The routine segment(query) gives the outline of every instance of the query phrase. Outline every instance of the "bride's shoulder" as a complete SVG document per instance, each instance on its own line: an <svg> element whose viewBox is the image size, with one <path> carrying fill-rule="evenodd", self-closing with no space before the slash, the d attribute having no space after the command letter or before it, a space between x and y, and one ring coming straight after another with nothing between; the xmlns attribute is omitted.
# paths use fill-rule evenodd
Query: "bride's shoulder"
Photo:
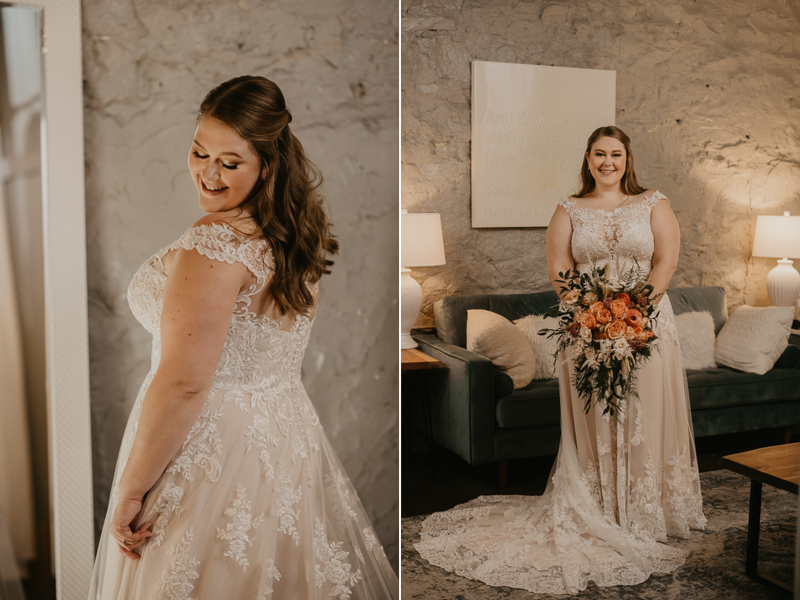
<svg viewBox="0 0 800 600"><path fill-rule="evenodd" d="M226 213L210 213L197 220L189 229L189 231L206 231L209 235L227 238L231 237L236 238L239 242L258 240L262 239L261 231L250 216L240 213L224 212Z"/></svg>

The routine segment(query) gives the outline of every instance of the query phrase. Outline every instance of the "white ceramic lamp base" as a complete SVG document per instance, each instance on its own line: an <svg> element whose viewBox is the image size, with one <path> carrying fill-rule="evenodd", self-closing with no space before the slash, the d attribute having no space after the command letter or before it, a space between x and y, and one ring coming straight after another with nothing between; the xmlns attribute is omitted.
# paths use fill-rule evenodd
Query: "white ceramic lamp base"
<svg viewBox="0 0 800 600"><path fill-rule="evenodd" d="M418 345L411 336L410 332L419 314L422 304L423 295L421 285L410 276L411 270L406 268L401 268L401 349L407 349L416 348Z"/></svg>
<svg viewBox="0 0 800 600"><path fill-rule="evenodd" d="M800 294L800 274L793 266L793 261L785 258L778 260L778 265L769 272L766 280L770 302L774 306L794 306Z"/></svg>

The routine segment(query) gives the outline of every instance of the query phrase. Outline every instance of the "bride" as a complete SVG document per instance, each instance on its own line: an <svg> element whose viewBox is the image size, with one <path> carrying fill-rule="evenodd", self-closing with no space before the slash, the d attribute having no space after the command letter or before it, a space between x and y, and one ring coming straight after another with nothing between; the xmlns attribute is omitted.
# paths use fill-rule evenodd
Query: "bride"
<svg viewBox="0 0 800 600"><path fill-rule="evenodd" d="M571 383L574 368L569 360L558 361L561 413L561 445L546 490L541 497L513 496L483 496L445 512L432 514L423 523L421 541L415 544L422 557L435 565L494 586L511 586L539 593L573 594L586 588L590 580L601 586L640 584L653 573L670 573L683 564L686 552L664 544L669 536L687 538L690 530L705 527L688 396L671 305L668 296L661 296L655 330L659 350L636 371L639 395L622 401L617 419L602 414L602 407L594 405L584 414L584 403ZM665 292L677 264L680 237L678 223L664 194L642 188L636 180L628 135L615 126L600 127L590 135L580 175L581 191L559 203L548 227L546 240L549 276L553 287L561 294L558 273L572 268L587 273L593 264L607 264L613 276L638 267L640 278L654 286L654 295Z"/></svg>

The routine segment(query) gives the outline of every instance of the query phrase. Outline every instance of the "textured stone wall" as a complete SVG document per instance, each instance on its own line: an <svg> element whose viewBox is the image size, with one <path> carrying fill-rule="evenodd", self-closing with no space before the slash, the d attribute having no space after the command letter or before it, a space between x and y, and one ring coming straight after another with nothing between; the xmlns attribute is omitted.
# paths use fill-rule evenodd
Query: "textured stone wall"
<svg viewBox="0 0 800 600"><path fill-rule="evenodd" d="M529 1L507 0L402 0L402 205L411 212L441 212L447 266L415 270L414 275L422 284L426 301L417 326L433 324L432 302L450 293L522 292L548 289L543 229L472 229L470 211L470 61L477 60L615 70L617 74L617 124L631 136L639 181L668 195L683 233L680 261L672 286L721 285L727 289L729 306L768 304L764 278L776 259L750 258L757 214L800 214L800 10L796 0L729 0L721 3L653 0Z"/></svg>
<svg viewBox="0 0 800 600"><path fill-rule="evenodd" d="M91 374L96 524L102 525L117 453L128 413L149 366L151 339L127 309L126 290L132 275L144 260L177 237L201 215L197 194L186 167L197 107L208 89L241 73L264 75L280 84L293 115L292 129L325 176L324 191L342 248L332 274L321 283L321 303L304 364L303 378L328 435L355 486L389 554L396 564L398 511L397 318L398 10L393 0L230 0L83 0L83 31Z"/></svg>

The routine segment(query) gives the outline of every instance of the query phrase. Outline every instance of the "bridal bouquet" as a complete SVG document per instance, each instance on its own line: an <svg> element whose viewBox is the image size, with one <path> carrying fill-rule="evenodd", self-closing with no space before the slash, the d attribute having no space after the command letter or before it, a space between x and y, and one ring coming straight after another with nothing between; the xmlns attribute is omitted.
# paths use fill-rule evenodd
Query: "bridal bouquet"
<svg viewBox="0 0 800 600"><path fill-rule="evenodd" d="M576 269L559 273L563 300L544 315L559 318L560 326L556 329L543 329L537 333L550 338L559 338L556 360L561 351L571 346L573 350L574 377L573 383L580 397L585 400L585 412L588 413L593 397L599 403L605 403L603 413L612 416L619 410L619 402L629 396L638 396L635 387L635 367L649 359L657 339L652 328L654 322L653 287L639 280L638 265L619 278L606 276L606 267L593 267L590 273L581 274Z"/></svg>

